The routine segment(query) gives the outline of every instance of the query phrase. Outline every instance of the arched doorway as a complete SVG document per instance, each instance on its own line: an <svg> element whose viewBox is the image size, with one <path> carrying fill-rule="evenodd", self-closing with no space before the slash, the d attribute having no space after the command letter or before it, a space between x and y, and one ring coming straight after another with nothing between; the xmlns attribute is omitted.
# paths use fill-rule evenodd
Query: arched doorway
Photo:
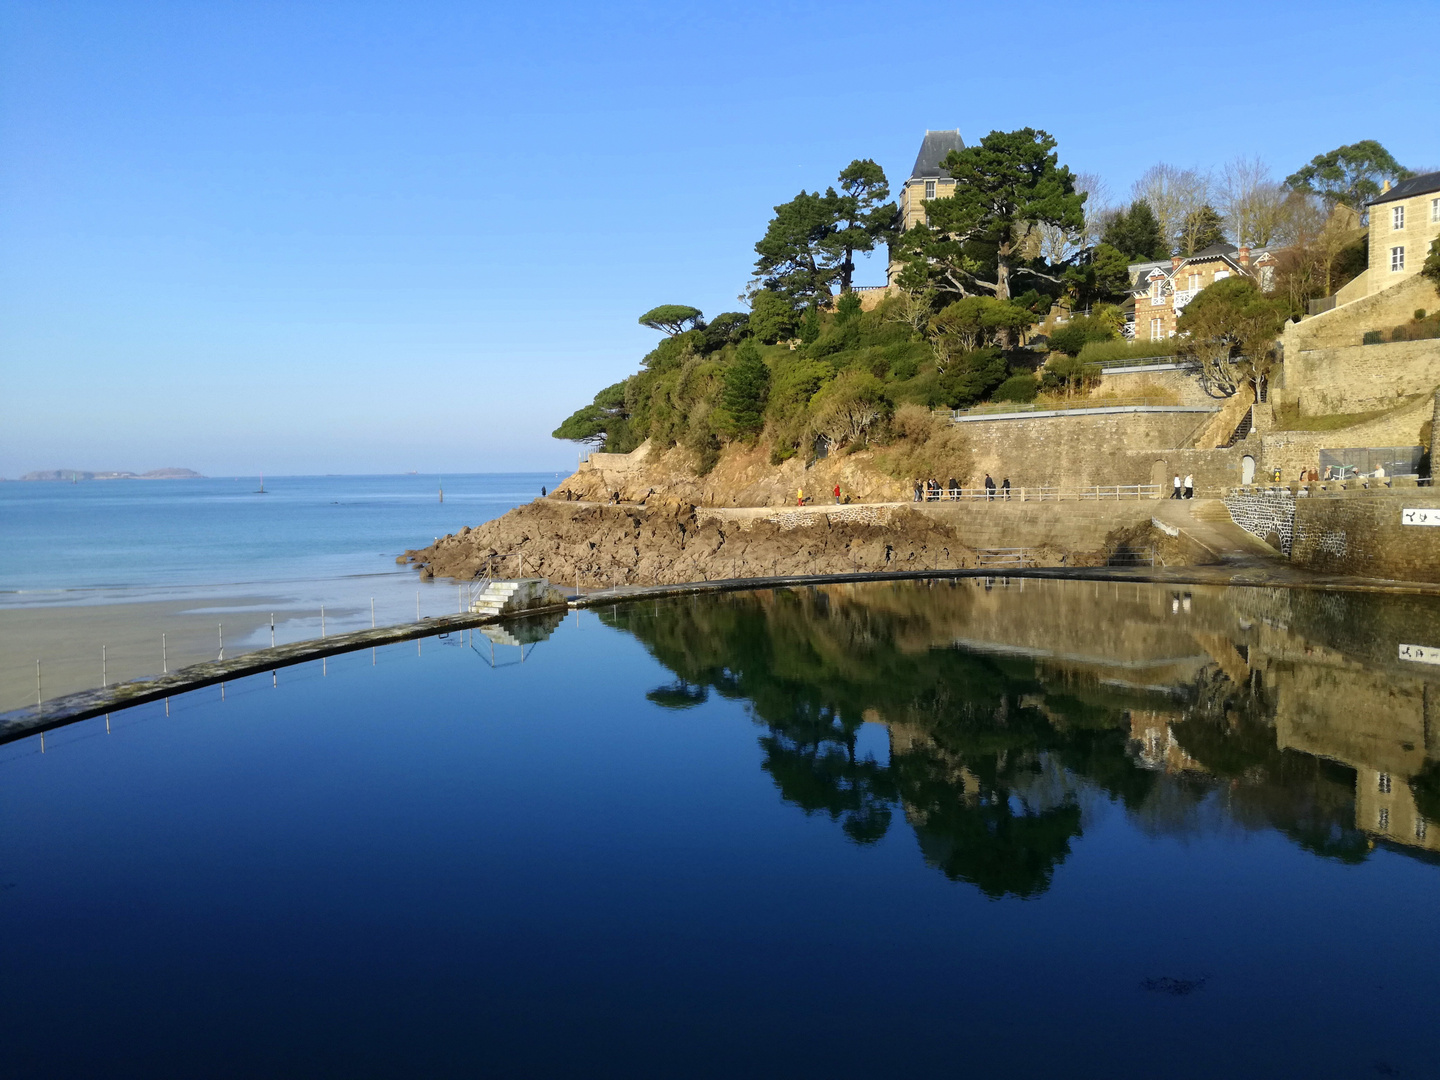
<svg viewBox="0 0 1440 1080"><path fill-rule="evenodd" d="M1245 455L1242 459L1242 476L1241 481L1242 485L1248 485L1254 482L1256 467L1255 459L1249 455Z"/></svg>
<svg viewBox="0 0 1440 1080"><path fill-rule="evenodd" d="M1162 459L1154 462L1152 466L1150 484L1156 488L1155 498L1165 498L1170 492L1171 478L1169 474L1168 462Z"/></svg>

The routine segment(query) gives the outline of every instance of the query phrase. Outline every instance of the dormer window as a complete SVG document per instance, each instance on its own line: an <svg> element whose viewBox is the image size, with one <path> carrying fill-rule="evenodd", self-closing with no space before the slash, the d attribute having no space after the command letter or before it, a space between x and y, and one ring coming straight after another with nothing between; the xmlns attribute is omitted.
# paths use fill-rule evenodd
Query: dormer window
<svg viewBox="0 0 1440 1080"><path fill-rule="evenodd" d="M1405 207L1401 205L1392 208L1392 231L1403 231L1405 227Z"/></svg>
<svg viewBox="0 0 1440 1080"><path fill-rule="evenodd" d="M924 188L924 198L930 201L936 197L936 180L926 180Z"/></svg>

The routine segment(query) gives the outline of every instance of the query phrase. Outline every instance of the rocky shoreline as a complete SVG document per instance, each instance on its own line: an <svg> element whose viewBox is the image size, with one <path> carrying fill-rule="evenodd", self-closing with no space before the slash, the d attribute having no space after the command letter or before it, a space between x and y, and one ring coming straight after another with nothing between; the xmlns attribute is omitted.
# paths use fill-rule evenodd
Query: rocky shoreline
<svg viewBox="0 0 1440 1080"><path fill-rule="evenodd" d="M423 575L470 580L483 575L494 556L512 557L495 569L500 576L517 576L522 554L524 576L546 576L554 583L592 588L628 584L674 584L715 579L807 573L839 573L885 569L933 569L975 566L975 552L958 541L954 530L915 511L899 510L885 523L856 520L831 521L826 514L812 513L804 528L785 521L759 519L747 522L721 521L688 504L663 504L658 506L571 504L541 499L476 528L465 528L425 548L408 551L397 561L416 564Z"/></svg>
<svg viewBox="0 0 1440 1080"><path fill-rule="evenodd" d="M479 526L448 535L428 547L408 551L396 561L415 565L423 576L470 580L485 576L545 576L558 585L600 588L631 584L671 584L722 579L794 575L977 568L982 563L976 548L964 541L958 528L931 514L903 506L873 507L813 507L802 510L758 510L746 517L684 503L614 505L566 502L552 498L538 500ZM1043 545L1030 549L1030 558L1038 565L1104 565L1109 550L1126 538L1116 534L1093 551Z"/></svg>

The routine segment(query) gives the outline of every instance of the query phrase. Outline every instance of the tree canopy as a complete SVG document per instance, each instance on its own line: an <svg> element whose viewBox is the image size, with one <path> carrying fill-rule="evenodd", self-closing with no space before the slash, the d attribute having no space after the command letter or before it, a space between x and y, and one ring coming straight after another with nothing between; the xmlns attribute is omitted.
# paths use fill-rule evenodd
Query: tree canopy
<svg viewBox="0 0 1440 1080"><path fill-rule="evenodd" d="M1171 254L1153 210L1146 199L1137 199L1125 209L1117 213L1106 226L1101 238L1101 242L1122 253L1130 260L1136 262L1162 260Z"/></svg>
<svg viewBox="0 0 1440 1080"><path fill-rule="evenodd" d="M1363 214L1366 203L1381 193L1381 181L1388 179L1394 182L1412 176L1377 140L1363 140L1356 143L1339 147L1327 153L1316 155L1311 162L1286 178L1285 184L1294 190L1309 192L1320 196L1328 202L1343 204Z"/></svg>
<svg viewBox="0 0 1440 1080"><path fill-rule="evenodd" d="M597 393L592 403L578 410L565 420L552 434L553 438L600 445L617 435L624 427L629 418L625 402L626 382L611 385Z"/></svg>
<svg viewBox="0 0 1440 1080"><path fill-rule="evenodd" d="M823 193L802 191L793 199L777 206L764 236L755 244L756 255L754 288L780 295L795 310L828 300L837 281L843 293L852 287L855 253L871 251L892 236L897 212L894 203L886 203L890 190L882 168L870 159L855 159L838 175L839 193L832 186Z"/></svg>
<svg viewBox="0 0 1440 1080"><path fill-rule="evenodd" d="M658 330L672 336L702 324L702 313L699 309L686 305L667 304L655 307L638 318L639 324Z"/></svg>
<svg viewBox="0 0 1440 1080"><path fill-rule="evenodd" d="M1244 385L1263 386L1275 363L1274 346L1289 311L1284 301L1266 298L1250 278L1236 275L1214 283L1201 290L1188 304L1177 320L1177 331L1188 336L1184 351L1201 365L1201 379L1216 396L1232 396Z"/></svg>
<svg viewBox="0 0 1440 1080"><path fill-rule="evenodd" d="M1025 128L1012 132L991 132L975 145L949 153L941 164L956 180L954 195L926 202L926 222L903 233L896 244L898 260L906 264L907 283L918 286L928 280L942 290L968 296L984 293L1006 301L1012 294L1011 276L1023 274L1060 284L1060 275L1022 256L1021 248L1030 230L1041 223L1068 230L1082 229L1084 195L1075 191L1075 177L1067 167L1058 165L1054 139L1045 131Z"/></svg>

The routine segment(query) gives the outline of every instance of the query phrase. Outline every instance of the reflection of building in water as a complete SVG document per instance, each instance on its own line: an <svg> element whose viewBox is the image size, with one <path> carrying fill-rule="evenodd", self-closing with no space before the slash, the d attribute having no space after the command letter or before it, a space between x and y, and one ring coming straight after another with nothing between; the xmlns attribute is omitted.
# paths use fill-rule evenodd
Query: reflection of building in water
<svg viewBox="0 0 1440 1080"><path fill-rule="evenodd" d="M1431 851L1440 851L1440 827L1432 828L1430 822L1418 811L1408 779L1363 766L1357 769L1356 826L1378 838L1401 844L1422 847Z"/></svg>
<svg viewBox="0 0 1440 1080"><path fill-rule="evenodd" d="M1143 767L1173 773L1186 772L1205 773L1204 766L1185 751L1174 735L1172 723L1181 719L1183 714L1176 712L1160 712L1152 710L1131 709L1129 715L1131 740L1137 745L1136 759Z"/></svg>

